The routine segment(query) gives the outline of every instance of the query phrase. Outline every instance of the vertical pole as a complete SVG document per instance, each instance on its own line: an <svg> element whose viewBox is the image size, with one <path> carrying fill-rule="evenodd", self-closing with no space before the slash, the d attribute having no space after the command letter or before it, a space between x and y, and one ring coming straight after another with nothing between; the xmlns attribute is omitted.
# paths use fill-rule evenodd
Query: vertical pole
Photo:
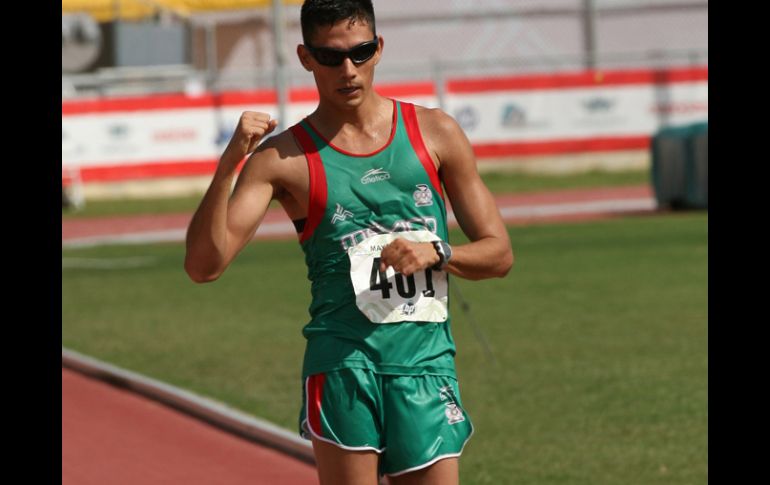
<svg viewBox="0 0 770 485"><path fill-rule="evenodd" d="M596 9L594 0L583 0L583 24L584 38L585 66L586 70L592 70L596 68L596 49L595 16Z"/></svg>
<svg viewBox="0 0 770 485"><path fill-rule="evenodd" d="M215 21L208 21L205 25L206 60L207 74L207 90L213 90L218 68L217 65L216 26Z"/></svg>
<svg viewBox="0 0 770 485"><path fill-rule="evenodd" d="M81 174L81 170L79 166L70 166L69 170L70 174L70 179L72 191L71 192L71 199L75 210L82 210L85 206L85 199Z"/></svg>
<svg viewBox="0 0 770 485"><path fill-rule="evenodd" d="M284 25L282 0L272 0L273 35L274 43L274 58L275 62L274 75L274 83L277 95L278 109L278 124L276 132L282 131L286 128L288 123L287 116L288 92L287 88L285 64L286 64L286 57L284 51Z"/></svg>

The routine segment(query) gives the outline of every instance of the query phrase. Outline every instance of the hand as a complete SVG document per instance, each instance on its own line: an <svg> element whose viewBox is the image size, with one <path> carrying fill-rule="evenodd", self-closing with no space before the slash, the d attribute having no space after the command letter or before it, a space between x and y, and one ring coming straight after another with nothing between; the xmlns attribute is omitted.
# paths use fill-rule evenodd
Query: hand
<svg viewBox="0 0 770 485"><path fill-rule="evenodd" d="M440 259L432 243L428 242L418 243L399 238L384 247L381 253L380 270L384 272L391 265L397 272L407 276L435 265Z"/></svg>
<svg viewBox="0 0 770 485"><path fill-rule="evenodd" d="M278 123L276 119L271 119L269 114L250 111L245 111L242 114L235 130L221 159L226 159L237 165L245 156L253 151L264 136L272 132L276 127Z"/></svg>

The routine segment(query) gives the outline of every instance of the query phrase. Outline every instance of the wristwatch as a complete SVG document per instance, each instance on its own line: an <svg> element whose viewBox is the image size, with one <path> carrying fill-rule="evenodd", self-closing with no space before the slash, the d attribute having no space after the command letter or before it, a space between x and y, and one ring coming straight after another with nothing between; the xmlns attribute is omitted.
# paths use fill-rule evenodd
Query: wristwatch
<svg viewBox="0 0 770 485"><path fill-rule="evenodd" d="M443 271L448 264L452 256L452 249L450 245L442 240L432 241L432 244L437 253L439 257L439 261L435 265L431 267L432 270Z"/></svg>

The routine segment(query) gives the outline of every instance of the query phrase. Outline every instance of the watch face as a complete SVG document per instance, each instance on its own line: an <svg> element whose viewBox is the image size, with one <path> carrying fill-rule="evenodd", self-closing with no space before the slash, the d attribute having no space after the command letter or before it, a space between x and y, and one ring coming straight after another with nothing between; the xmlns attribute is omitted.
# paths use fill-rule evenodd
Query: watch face
<svg viewBox="0 0 770 485"><path fill-rule="evenodd" d="M445 266L448 260L448 256L445 251L446 247L445 242L438 240L432 242L436 252L439 257L439 261L431 269L438 270L442 270Z"/></svg>
<svg viewBox="0 0 770 485"><path fill-rule="evenodd" d="M442 242L442 246L445 254L446 256L446 262L447 260L448 262L452 255L452 250L450 245L446 243Z"/></svg>

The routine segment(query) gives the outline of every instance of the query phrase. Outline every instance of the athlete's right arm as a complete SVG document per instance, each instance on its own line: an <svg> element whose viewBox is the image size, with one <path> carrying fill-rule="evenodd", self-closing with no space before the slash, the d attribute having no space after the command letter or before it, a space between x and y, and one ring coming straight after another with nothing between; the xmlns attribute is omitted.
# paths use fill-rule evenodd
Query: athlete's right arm
<svg viewBox="0 0 770 485"><path fill-rule="evenodd" d="M185 271L194 282L202 283L216 280L253 235L266 212L273 195L273 190L270 158L275 157L275 151L266 149L267 142L261 146L250 156L245 165L231 196L231 188L240 161L255 148L261 139L275 129L277 123L266 114L247 111L243 113L233 135L218 164L212 181L189 225L186 238Z"/></svg>

